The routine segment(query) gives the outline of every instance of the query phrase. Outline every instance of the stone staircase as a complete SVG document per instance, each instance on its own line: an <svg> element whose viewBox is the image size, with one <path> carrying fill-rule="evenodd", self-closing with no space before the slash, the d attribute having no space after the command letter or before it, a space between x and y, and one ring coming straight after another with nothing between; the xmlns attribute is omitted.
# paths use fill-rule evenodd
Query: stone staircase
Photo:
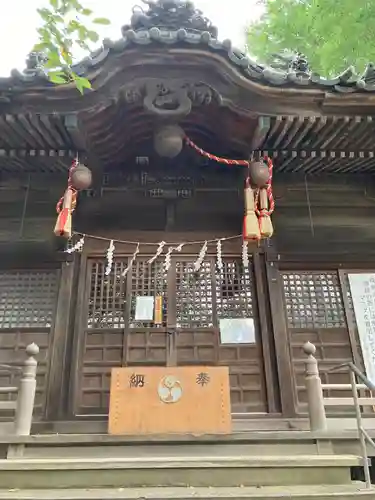
<svg viewBox="0 0 375 500"><path fill-rule="evenodd" d="M326 434L322 437L310 432L283 431L285 432L235 433L230 436L175 437L161 436L152 439L110 436L106 435L48 435L2 438L0 444L3 457L0 461L0 499L51 500L66 499L130 499L166 500L195 499L231 499L235 498L270 499L286 498L327 500L332 498L344 500L363 496L375 499L375 490L366 490L364 484L352 482L352 468L361 466L361 459L354 453L336 453L335 444L339 436ZM347 436L349 444L354 436Z"/></svg>

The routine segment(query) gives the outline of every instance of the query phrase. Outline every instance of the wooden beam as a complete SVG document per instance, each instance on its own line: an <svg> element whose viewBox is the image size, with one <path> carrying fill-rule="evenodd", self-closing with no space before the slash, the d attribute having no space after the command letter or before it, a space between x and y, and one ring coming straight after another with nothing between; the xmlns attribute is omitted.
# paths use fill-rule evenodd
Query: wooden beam
<svg viewBox="0 0 375 500"><path fill-rule="evenodd" d="M331 158L346 159L366 158L371 159L375 157L375 151L369 150L358 150L354 151L338 150L319 150L297 149L290 150L280 149L270 149L266 150L255 150L263 156L269 156L273 158L289 158L294 159L298 158L303 159L310 158L333 159Z"/></svg>
<svg viewBox="0 0 375 500"><path fill-rule="evenodd" d="M86 139L79 125L79 120L77 114L69 114L64 117L64 125L66 129L69 133L76 147L80 152L87 151Z"/></svg>
<svg viewBox="0 0 375 500"><path fill-rule="evenodd" d="M64 158L73 158L76 156L77 152L73 150L64 150L42 149L0 149L0 158L33 158L37 159L39 158L44 159L49 158L53 159Z"/></svg>
<svg viewBox="0 0 375 500"><path fill-rule="evenodd" d="M65 253L58 248L55 240L32 241L16 240L9 242L0 242L0 256L2 267L12 269L23 268L27 262L27 267L36 268L43 266L56 268L59 263L71 260L72 256Z"/></svg>
<svg viewBox="0 0 375 500"><path fill-rule="evenodd" d="M264 142L269 131L271 127L271 118L269 117L260 116L258 119L258 123L255 130L251 143L251 151L256 150L260 148Z"/></svg>

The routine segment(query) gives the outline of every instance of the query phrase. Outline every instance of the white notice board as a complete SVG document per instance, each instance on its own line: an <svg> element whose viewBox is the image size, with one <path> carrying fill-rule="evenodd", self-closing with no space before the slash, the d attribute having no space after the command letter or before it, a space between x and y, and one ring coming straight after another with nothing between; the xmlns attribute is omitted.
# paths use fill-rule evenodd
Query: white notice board
<svg viewBox="0 0 375 500"><path fill-rule="evenodd" d="M372 383L375 384L375 273L358 273L353 274L348 274L349 281L356 321L360 339L364 362L367 376Z"/></svg>

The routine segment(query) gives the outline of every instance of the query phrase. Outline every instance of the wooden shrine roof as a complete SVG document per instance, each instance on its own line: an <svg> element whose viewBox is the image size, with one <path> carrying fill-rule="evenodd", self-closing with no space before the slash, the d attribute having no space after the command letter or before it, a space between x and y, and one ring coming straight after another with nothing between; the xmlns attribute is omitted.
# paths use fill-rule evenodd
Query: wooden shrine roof
<svg viewBox="0 0 375 500"><path fill-rule="evenodd" d="M217 30L192 3L179 0L157 0L153 2L146 1L147 10L134 10L130 24L122 27L122 36L118 41L104 40L101 48L72 67L75 72L90 79L94 91L88 91L82 100L73 84L56 86L49 82L41 64L41 54L30 53L25 71L12 70L10 78L0 78L0 111L13 112L21 108L41 112L57 112L87 109L100 102L117 97L119 89L129 93L129 83L143 77L154 78L166 74L168 78L181 78L187 81L204 82L219 93L225 105L243 112L278 114L289 112L303 115L312 114L371 114L368 108L375 108L373 97L375 90L375 67L370 63L363 75L356 75L351 67L336 78L326 79L311 71L306 60L298 54L289 62L286 70L276 69L256 62L242 51L234 48L229 40L219 41Z"/></svg>
<svg viewBox="0 0 375 500"><path fill-rule="evenodd" d="M152 139L155 129L165 117L179 123L187 135L202 148L212 153L233 158L247 158L251 150L265 151L275 158L275 172L339 172L354 173L375 171L373 136L375 131L375 68L370 64L363 76L354 75L352 68L333 80L324 79L311 72L305 59L298 55L284 72L259 64L237 49L228 41L219 42L216 28L189 2L177 0L157 0L148 4L147 10L134 10L130 24L123 27L121 39L115 42L105 40L102 47L74 67L75 72L90 79L93 89L81 96L73 84L55 86L49 82L40 64L40 54L30 54L25 72L13 71L10 78L0 78L0 170L11 172L29 171L59 172L67 170L76 152L90 156L90 164L96 162L102 170L120 167L140 156L153 155ZM259 135L259 124L262 120L266 124Z"/></svg>
<svg viewBox="0 0 375 500"><path fill-rule="evenodd" d="M193 3L179 0L158 0L151 2L144 0L147 10L138 7L134 9L130 24L123 26L121 39L114 41L106 39L100 48L72 67L77 74L89 76L105 70L108 59L116 59L126 52L132 53L134 57L142 57L141 53L152 53L154 58L159 54L173 52L183 60L186 51L205 53L207 57L222 59L223 71L229 68L245 81L271 88L295 89L300 91L317 90L333 93L357 93L362 94L375 93L375 68L371 63L362 75L355 74L353 68L349 68L342 74L334 78L324 78L311 71L305 58L300 55L293 59L286 70L277 69L258 63L241 50L234 48L230 40L219 41L217 30L203 14L194 7ZM51 87L44 72L38 67L38 55L34 54L29 57L27 70L23 72L14 70L10 78L0 79L0 87L3 102L12 98L12 94L22 88L39 87Z"/></svg>

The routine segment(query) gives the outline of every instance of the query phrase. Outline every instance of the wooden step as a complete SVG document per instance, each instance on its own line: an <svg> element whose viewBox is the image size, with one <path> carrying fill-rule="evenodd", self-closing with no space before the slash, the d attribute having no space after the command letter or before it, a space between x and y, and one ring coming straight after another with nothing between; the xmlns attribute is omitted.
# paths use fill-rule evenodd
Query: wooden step
<svg viewBox="0 0 375 500"><path fill-rule="evenodd" d="M361 464L361 458L347 455L331 455L257 456L182 456L159 457L153 456L113 458L57 459L16 459L0 460L0 485L4 488L93 488L116 487L148 487L163 486L167 487L188 486L206 487L303 485L310 484L350 484L350 468Z"/></svg>
<svg viewBox="0 0 375 500"><path fill-rule="evenodd" d="M86 489L82 490L78 489L58 490L54 489L40 490L17 490L11 491L0 490L0 500L139 500L140 498L150 500L244 500L248 498L252 500L276 500L280 499L311 500L353 500L363 498L373 499L375 495L375 490L366 490L362 483L354 483L349 485L317 486L264 487L258 488L251 487L231 488L193 488L148 488Z"/></svg>

